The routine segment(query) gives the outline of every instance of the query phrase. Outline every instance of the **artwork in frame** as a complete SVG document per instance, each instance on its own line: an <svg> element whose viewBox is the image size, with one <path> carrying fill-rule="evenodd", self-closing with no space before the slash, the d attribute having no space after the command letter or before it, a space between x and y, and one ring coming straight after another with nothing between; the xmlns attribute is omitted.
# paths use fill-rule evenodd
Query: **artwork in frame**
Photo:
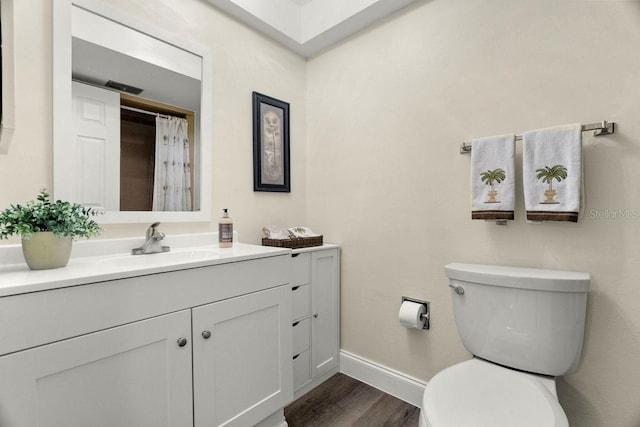
<svg viewBox="0 0 640 427"><path fill-rule="evenodd" d="M253 91L253 138L254 172L254 191L281 192L290 192L289 117L289 104L279 100Z"/></svg>

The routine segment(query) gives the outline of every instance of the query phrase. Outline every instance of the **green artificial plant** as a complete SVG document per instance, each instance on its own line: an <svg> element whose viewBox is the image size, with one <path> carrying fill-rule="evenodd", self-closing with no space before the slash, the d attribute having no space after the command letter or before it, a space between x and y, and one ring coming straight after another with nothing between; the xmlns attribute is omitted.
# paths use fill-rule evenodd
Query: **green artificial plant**
<svg viewBox="0 0 640 427"><path fill-rule="evenodd" d="M0 239L5 239L13 235L20 235L23 239L28 240L37 232L50 232L59 237L82 237L87 238L99 235L102 229L92 218L102 212L78 204L59 200L52 202L47 191L43 187L35 201L30 201L23 205L12 205L0 213Z"/></svg>

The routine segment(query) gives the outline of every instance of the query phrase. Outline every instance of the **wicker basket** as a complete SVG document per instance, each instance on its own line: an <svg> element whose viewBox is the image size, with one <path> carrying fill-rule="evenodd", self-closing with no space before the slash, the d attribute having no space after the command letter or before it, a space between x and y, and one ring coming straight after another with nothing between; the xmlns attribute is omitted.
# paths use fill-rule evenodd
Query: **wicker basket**
<svg viewBox="0 0 640 427"><path fill-rule="evenodd" d="M283 247L287 248L296 249L317 246L321 246L323 243L323 236L317 236L313 237L296 238L284 239L276 239L262 238L262 245L265 246Z"/></svg>

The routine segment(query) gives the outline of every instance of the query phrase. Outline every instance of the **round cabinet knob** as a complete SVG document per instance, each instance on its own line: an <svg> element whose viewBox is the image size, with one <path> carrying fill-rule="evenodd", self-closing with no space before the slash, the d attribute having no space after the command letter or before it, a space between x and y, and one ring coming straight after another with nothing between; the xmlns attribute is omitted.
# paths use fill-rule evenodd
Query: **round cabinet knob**
<svg viewBox="0 0 640 427"><path fill-rule="evenodd" d="M201 334L204 339L209 339L211 336L211 332L208 330L204 330Z"/></svg>
<svg viewBox="0 0 640 427"><path fill-rule="evenodd" d="M187 339L183 337L182 337L177 340L177 343L179 347L183 347L186 346L187 342Z"/></svg>
<svg viewBox="0 0 640 427"><path fill-rule="evenodd" d="M314 318L318 318L318 313L314 313L313 316Z"/></svg>

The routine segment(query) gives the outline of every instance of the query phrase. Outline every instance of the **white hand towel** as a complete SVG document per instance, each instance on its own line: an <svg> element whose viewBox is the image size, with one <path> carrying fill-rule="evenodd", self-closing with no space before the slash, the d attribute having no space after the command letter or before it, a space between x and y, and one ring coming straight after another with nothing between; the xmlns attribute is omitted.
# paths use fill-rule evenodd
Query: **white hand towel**
<svg viewBox="0 0 640 427"><path fill-rule="evenodd" d="M581 123L524 132L523 137L523 183L527 220L534 221L564 221L577 222L580 209L581 186L582 180L582 168Z"/></svg>
<svg viewBox="0 0 640 427"><path fill-rule="evenodd" d="M263 237L266 238L280 240L288 240L290 237L288 231L284 227L272 225L267 225L263 227Z"/></svg>
<svg viewBox="0 0 640 427"><path fill-rule="evenodd" d="M476 139L472 141L471 166L472 219L495 220L514 220L515 182L515 134L503 135Z"/></svg>
<svg viewBox="0 0 640 427"><path fill-rule="evenodd" d="M313 232L313 231L306 227L298 226L299 227L295 227L289 228L287 230L292 238L297 238L312 237L316 237L320 236L320 235Z"/></svg>

